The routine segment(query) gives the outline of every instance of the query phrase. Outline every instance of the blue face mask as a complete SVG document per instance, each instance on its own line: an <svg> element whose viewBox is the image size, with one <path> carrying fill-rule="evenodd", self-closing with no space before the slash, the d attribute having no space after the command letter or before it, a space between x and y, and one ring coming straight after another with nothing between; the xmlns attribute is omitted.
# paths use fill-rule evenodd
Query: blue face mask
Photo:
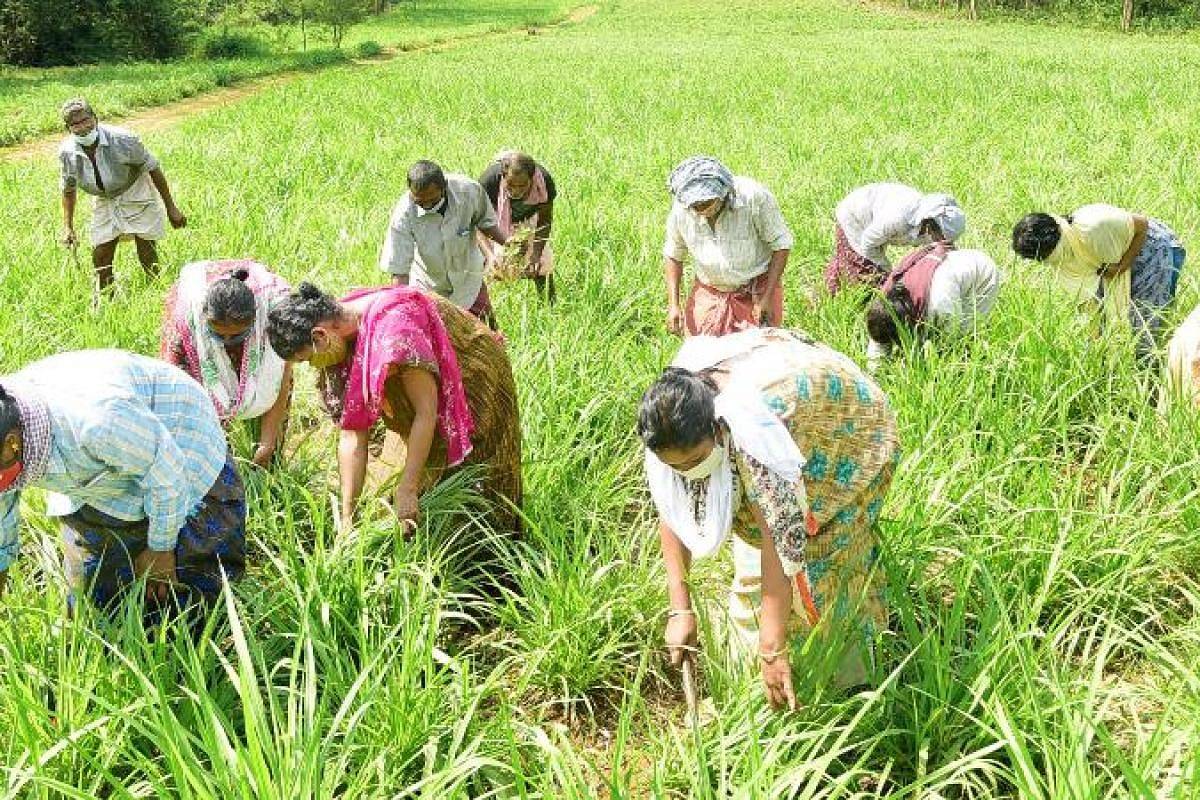
<svg viewBox="0 0 1200 800"><path fill-rule="evenodd" d="M208 336L213 340L225 346L235 346L241 344L247 340L251 332L251 328L248 328L240 333L230 336L223 336L215 331L210 326L207 329Z"/></svg>

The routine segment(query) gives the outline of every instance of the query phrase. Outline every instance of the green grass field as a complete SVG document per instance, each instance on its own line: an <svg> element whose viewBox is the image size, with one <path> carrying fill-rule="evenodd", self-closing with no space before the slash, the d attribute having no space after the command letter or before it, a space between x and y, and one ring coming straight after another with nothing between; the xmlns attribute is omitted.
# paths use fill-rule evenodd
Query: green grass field
<svg viewBox="0 0 1200 800"><path fill-rule="evenodd" d="M58 110L65 98L87 96L100 115L123 116L137 109L150 107L275 73L318 69L347 60L355 44L373 40L386 49L409 50L459 37L467 37L524 26L540 25L561 19L573 5L567 0L496 0L486 3L446 0L418 0L367 21L348 30L341 53L332 49L318 30L310 34L309 52L302 52L300 31L288 29L284 40L272 55L214 60L190 59L162 63L138 62L41 69L0 65L0 148L32 136L62 130ZM264 41L279 32L259 29Z"/></svg>
<svg viewBox="0 0 1200 800"><path fill-rule="evenodd" d="M191 225L168 239L167 262L254 255L295 281L310 276L332 289L382 282L373 264L408 163L431 155L449 169L477 174L499 148L518 145L549 165L560 188L554 235L562 298L551 312L523 284L494 291L520 388L530 533L510 554L519 591L502 602L473 599L455 546L479 533L450 531L446 512L470 501L456 485L427 498L425 529L413 542L396 541L386 523L335 539L328 496L335 451L309 392L300 392L295 457L277 474L251 476L251 533L259 558L200 644L150 642L130 624L65 623L54 530L30 505L23 555L0 614L0 788L10 797L817 798L1071 798L1190 797L1200 793L1200 565L1197 418L1156 415L1147 377L1134 371L1127 338L1089 339L1048 292L1045 272L1010 257L1007 232L1023 212L1106 200L1168 220L1186 242L1200 242L1200 190L1194 176L1200 44L1007 24L973 26L818 0L733 0L717 8L697 0L613 0L580 25L411 54L369 71L335 67L151 137ZM664 331L659 257L670 166L693 152L710 152L772 187L798 239L787 274L788 322L861 359L866 337L856 303L815 294L830 249L833 205L854 185L887 178L954 192L968 211L967 246L988 249L1008 273L998 309L977 341L898 364L880 376L899 415L905 454L883 517L889 590L896 616L877 690L846 698L813 683L811 664L796 664L804 709L784 717L767 710L756 674L707 650L704 688L722 714L696 731L685 726L677 678L663 665L664 583L634 429L636 399L678 346ZM155 353L165 279L148 286L123 250L121 300L89 316L87 279L55 244L59 224L54 163L0 165L0 192L9 222L0 248L0 369L66 348L113 346ZM719 608L726 566L704 566L696 590ZM1191 264L1176 316L1197 301Z"/></svg>

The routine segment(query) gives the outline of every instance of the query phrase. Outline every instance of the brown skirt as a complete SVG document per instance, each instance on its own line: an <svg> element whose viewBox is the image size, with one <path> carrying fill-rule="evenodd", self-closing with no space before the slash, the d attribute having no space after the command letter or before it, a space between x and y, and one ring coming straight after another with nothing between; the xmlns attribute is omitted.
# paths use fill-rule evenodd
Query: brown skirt
<svg viewBox="0 0 1200 800"><path fill-rule="evenodd" d="M429 487L461 467L480 465L485 471L478 490L493 505L489 522L496 531L520 533L521 523L518 513L522 501L521 440L516 390L510 362L502 344L482 323L444 298L436 297L437 307L457 356L468 404L475 424L471 452L461 465L447 470L445 442L436 436L428 459L422 489ZM372 463L367 481L374 488L392 481L405 464L406 442L415 415L397 376L386 382L383 421L388 430L381 453Z"/></svg>

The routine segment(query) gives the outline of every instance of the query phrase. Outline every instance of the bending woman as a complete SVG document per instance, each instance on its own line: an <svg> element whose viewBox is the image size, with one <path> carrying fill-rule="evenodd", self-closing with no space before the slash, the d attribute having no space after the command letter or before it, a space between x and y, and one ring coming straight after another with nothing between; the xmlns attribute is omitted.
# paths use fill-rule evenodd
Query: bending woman
<svg viewBox="0 0 1200 800"><path fill-rule="evenodd" d="M252 461L265 468L279 453L288 416L292 384L291 367L268 345L267 322L271 307L288 293L288 284L261 264L250 260L221 260L189 263L181 271L180 278L168 294L159 356L184 370L207 390L225 428L237 419L248 423L256 442Z"/></svg>
<svg viewBox="0 0 1200 800"><path fill-rule="evenodd" d="M390 433L385 452L397 450L401 440L406 451L402 472L393 495L395 513L402 523L418 520L420 494L447 470L468 465L483 465L485 474L479 489L492 502L491 523L497 531L520 532L518 514L522 492L519 425L515 386L509 361L500 343L478 320L445 299L405 286L359 290L337 300L304 282L270 313L269 334L272 346L287 361L306 361L321 371L320 387L324 405L342 430L339 446L343 529L349 529L366 479L369 430L380 420Z"/></svg>
<svg viewBox="0 0 1200 800"><path fill-rule="evenodd" d="M977 250L958 250L942 241L913 250L889 275L882 286L883 297L872 302L866 316L868 335L868 366L873 371L902 340L902 328L912 335L924 336L932 328L968 333L980 318L987 315L994 306L1000 285L1000 273L994 261L984 252Z"/></svg>
<svg viewBox="0 0 1200 800"><path fill-rule="evenodd" d="M1162 222L1106 204L1091 204L1080 208L1066 218L1044 213L1032 213L1021 219L1013 229L1013 250L1023 258L1046 262L1055 267L1060 288L1085 312L1101 311L1103 320L1110 324L1131 324L1137 338L1138 359L1146 359L1154 350L1157 334L1163 325L1163 313L1173 301L1186 252L1176 234Z"/></svg>
<svg viewBox="0 0 1200 800"><path fill-rule="evenodd" d="M891 266L885 251L890 246L914 246L941 241L952 243L960 237L965 227L965 217L955 198L947 194L924 194L909 186L897 183L876 183L859 187L846 196L836 207L835 252L825 271L826 285L831 295L848 286L864 284L872 288L880 286Z"/></svg>
<svg viewBox="0 0 1200 800"><path fill-rule="evenodd" d="M736 572L728 604L735 641L757 650L764 685L772 706L795 705L790 671L810 630L820 631L839 686L854 686L865 681L874 631L886 625L887 613L874 579L877 537L875 525L898 458L896 419L882 391L847 357L788 330L761 328L717 338L700 336L685 343L674 363L643 395L637 429L646 449L645 465L651 492L660 515L660 536L669 584L670 611L665 639L676 664L696 642L697 630L687 578L692 558L711 555L732 532Z"/></svg>

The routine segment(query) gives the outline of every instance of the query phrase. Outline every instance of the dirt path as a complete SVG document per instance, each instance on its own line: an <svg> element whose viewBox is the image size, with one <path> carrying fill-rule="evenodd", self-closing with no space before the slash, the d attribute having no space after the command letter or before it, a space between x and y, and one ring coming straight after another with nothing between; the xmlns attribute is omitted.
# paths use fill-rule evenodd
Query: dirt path
<svg viewBox="0 0 1200 800"><path fill-rule="evenodd" d="M188 118L218 107L225 107L276 86L287 84L307 75L315 74L313 70L292 70L241 82L234 86L216 89L176 101L144 109L122 117L106 117L106 121L118 122L135 129L139 135L171 128ZM499 37L530 28L519 28L460 36L402 51L388 49L378 58L353 61L351 67L368 67L381 65L406 54L448 48L467 42ZM36 137L14 145L0 148L0 162L14 162L31 159L53 157L64 136L60 132ZM539 29L550 29L583 22L599 11L600 5L586 5L575 8L561 21L531 27ZM347 68L346 64L331 68Z"/></svg>

